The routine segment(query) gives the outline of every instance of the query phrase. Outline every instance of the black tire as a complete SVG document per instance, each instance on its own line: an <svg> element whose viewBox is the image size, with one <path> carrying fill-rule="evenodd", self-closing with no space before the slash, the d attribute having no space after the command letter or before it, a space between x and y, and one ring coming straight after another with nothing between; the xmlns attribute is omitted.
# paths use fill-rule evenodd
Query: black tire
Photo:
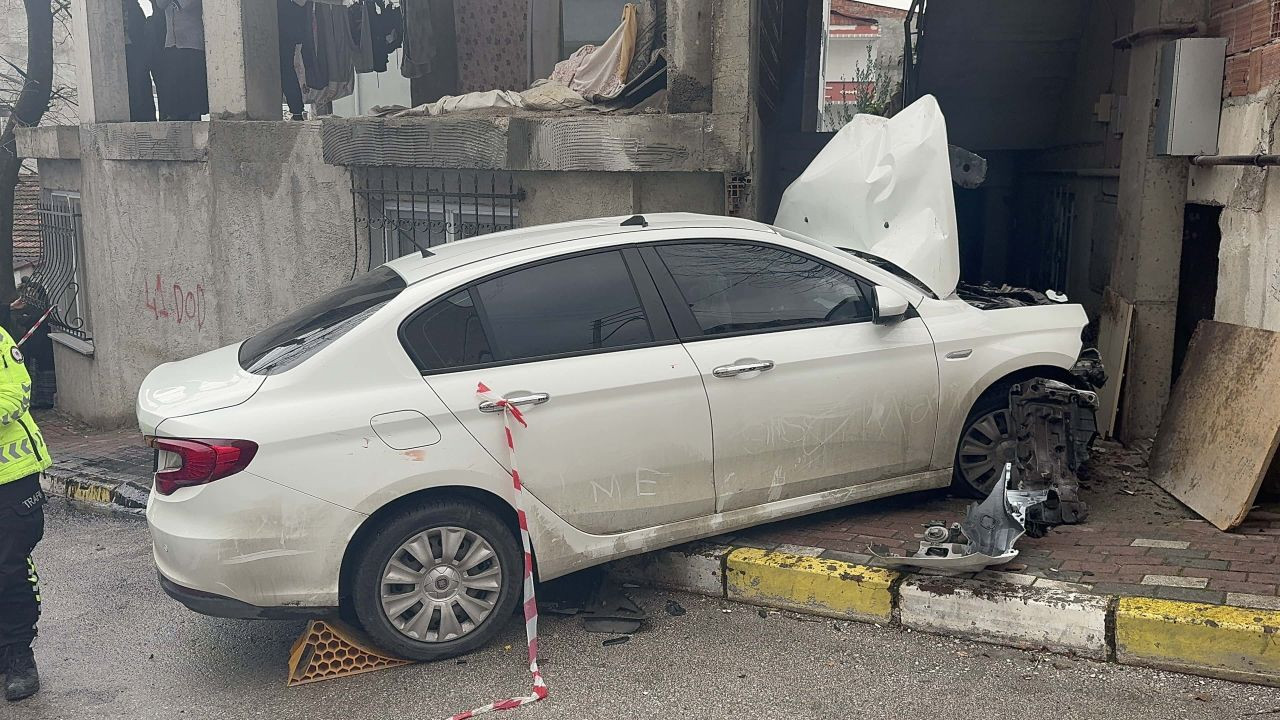
<svg viewBox="0 0 1280 720"><path fill-rule="evenodd" d="M360 624L379 647L399 657L417 661L432 661L469 653L489 643L512 617L522 595L523 569L523 553L512 530L491 511L475 504L456 501L436 501L405 509L389 518L366 538L357 554L351 593L351 608ZM479 536L491 546L500 572L501 583L492 611L470 631L453 639L430 642L414 639L396 628L382 607L383 575L394 554L402 550L402 546L421 533L437 528L462 528Z"/></svg>
<svg viewBox="0 0 1280 720"><path fill-rule="evenodd" d="M978 440L994 433L988 432L993 422L995 428L1003 432L1000 438L993 438L993 447L1008 441L1012 430L1008 413L1008 398L1011 385L1001 384L986 391L978 398L966 419L958 440L953 466L952 490L957 494L984 500L990 493L1004 464L997 462L990 471L977 472L974 468L976 455L966 454L965 450L973 446L965 444L968 439Z"/></svg>

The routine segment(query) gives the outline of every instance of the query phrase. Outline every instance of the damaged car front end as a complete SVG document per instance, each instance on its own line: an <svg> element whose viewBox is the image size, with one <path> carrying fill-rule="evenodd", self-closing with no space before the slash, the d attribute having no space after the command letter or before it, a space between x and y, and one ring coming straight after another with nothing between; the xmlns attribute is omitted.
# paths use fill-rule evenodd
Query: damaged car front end
<svg viewBox="0 0 1280 720"><path fill-rule="evenodd" d="M1013 546L1023 535L1042 537L1056 526L1082 523L1088 518L1088 507L1080 497L1078 471L1089 456L1090 448L1097 435L1096 411L1099 405L1096 391L1106 380L1097 350L1087 350L1071 373L1077 384L1039 377L1015 384L1009 390L1008 407L1014 438L995 486L985 500L973 504L961 521L948 524L937 520L926 525L919 549L910 556L889 553L885 548L871 547L872 554L886 564L932 568L956 572L971 572L1011 562L1019 553Z"/></svg>

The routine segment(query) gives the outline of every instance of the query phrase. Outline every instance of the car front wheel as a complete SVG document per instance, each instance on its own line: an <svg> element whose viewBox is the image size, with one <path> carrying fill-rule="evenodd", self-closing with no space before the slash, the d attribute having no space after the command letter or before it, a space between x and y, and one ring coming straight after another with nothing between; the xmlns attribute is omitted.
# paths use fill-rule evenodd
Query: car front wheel
<svg viewBox="0 0 1280 720"><path fill-rule="evenodd" d="M488 643L511 617L522 591L522 554L512 531L492 512L480 506L458 502L433 502L402 511L388 520L369 537L358 557L352 594L355 615L378 646L401 657L419 661L437 660L470 652Z"/></svg>
<svg viewBox="0 0 1280 720"><path fill-rule="evenodd" d="M986 498L994 487L1007 460L1012 459L1013 431L1008 406L1008 386L985 392L975 404L966 421L960 437L954 464L953 487L958 492L977 498Z"/></svg>

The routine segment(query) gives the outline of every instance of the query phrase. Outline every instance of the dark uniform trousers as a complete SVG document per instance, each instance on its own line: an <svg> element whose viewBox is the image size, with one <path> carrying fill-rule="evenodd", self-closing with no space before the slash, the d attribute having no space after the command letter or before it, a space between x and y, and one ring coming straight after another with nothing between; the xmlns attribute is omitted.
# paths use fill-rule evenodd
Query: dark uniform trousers
<svg viewBox="0 0 1280 720"><path fill-rule="evenodd" d="M30 553L43 537L45 497L40 487L38 473L0 485L0 649L12 646L27 647L36 636L36 626L40 611L40 592L37 572Z"/></svg>

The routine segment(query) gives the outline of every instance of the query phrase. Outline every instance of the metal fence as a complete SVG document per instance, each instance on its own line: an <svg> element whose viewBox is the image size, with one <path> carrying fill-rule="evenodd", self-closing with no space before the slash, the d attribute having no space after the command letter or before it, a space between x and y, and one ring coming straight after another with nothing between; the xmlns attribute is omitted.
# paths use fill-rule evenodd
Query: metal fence
<svg viewBox="0 0 1280 720"><path fill-rule="evenodd" d="M524 190L517 188L513 175L505 173L394 168L352 167L352 190L354 197L353 229L358 241L367 240L369 267L415 252L446 243L519 226L519 202L525 198Z"/></svg>
<svg viewBox="0 0 1280 720"><path fill-rule="evenodd" d="M82 233L81 216L78 197L54 195L43 199L38 210L40 218L42 242L42 259L37 271L19 287L19 295L27 304L43 313L51 304L54 308L47 321L51 330L65 333L86 341L92 340L82 308L80 294L80 272Z"/></svg>

